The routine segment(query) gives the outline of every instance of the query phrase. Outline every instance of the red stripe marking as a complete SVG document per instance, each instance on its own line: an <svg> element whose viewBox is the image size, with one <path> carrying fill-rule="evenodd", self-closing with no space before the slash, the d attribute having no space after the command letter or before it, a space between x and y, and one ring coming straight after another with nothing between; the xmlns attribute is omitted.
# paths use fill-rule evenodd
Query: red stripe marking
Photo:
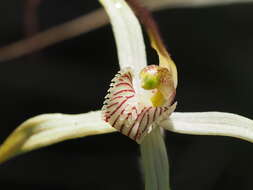
<svg viewBox="0 0 253 190"><path fill-rule="evenodd" d="M125 109L124 108L115 120L112 126L113 128L114 126L118 120L120 116L124 113ZM116 127L115 126L115 128L116 128Z"/></svg>
<svg viewBox="0 0 253 190"><path fill-rule="evenodd" d="M132 107L132 110L136 110L135 111L137 115L138 113L136 106Z"/></svg>
<svg viewBox="0 0 253 190"><path fill-rule="evenodd" d="M112 101L119 98L122 98L124 96L117 96L113 98L109 101Z"/></svg>
<svg viewBox="0 0 253 190"><path fill-rule="evenodd" d="M115 114L116 111L129 99L125 99L125 100L121 102L119 106L110 114L110 118L113 114Z"/></svg>
<svg viewBox="0 0 253 190"><path fill-rule="evenodd" d="M129 71L128 75L129 73L130 80L132 83L132 75Z"/></svg>
<svg viewBox="0 0 253 190"><path fill-rule="evenodd" d="M106 116L105 118L105 122L109 122L108 121L110 118L110 116Z"/></svg>
<svg viewBox="0 0 253 190"><path fill-rule="evenodd" d="M120 107L127 101L131 98L135 96L134 95L126 97L126 99L120 103L120 104L110 115L110 117L116 113L114 112L117 112Z"/></svg>
<svg viewBox="0 0 253 190"><path fill-rule="evenodd" d="M122 74L122 77L127 78L130 82L131 80L131 76L130 78L128 74L124 74L123 76Z"/></svg>
<svg viewBox="0 0 253 190"><path fill-rule="evenodd" d="M147 122L146 126L149 126L149 122L150 116L148 113L147 118Z"/></svg>
<svg viewBox="0 0 253 190"><path fill-rule="evenodd" d="M141 112L137 117L130 129L127 135L128 136L130 136L132 130L134 126L138 120L140 116L141 116L143 112L146 108L147 107L144 107Z"/></svg>
<svg viewBox="0 0 253 190"><path fill-rule="evenodd" d="M145 111L142 115L142 116L139 127L135 136L134 139L135 140L136 140L138 136L138 138L141 136L140 129L143 119L146 115L146 112L147 114L152 107L149 107L149 108L145 110ZM145 126L144 124L145 127L146 125L145 130L147 128L146 124L147 126L147 121ZM148 115L149 117L149 114Z"/></svg>
<svg viewBox="0 0 253 190"><path fill-rule="evenodd" d="M118 116L115 120L112 125L113 128L114 126L118 120L120 116L119 114Z"/></svg>
<svg viewBox="0 0 253 190"><path fill-rule="evenodd" d="M125 124L124 124L127 119L128 119L131 114L132 116L132 113L128 113L126 119L125 117L124 122L120 129L120 132L122 132L124 128Z"/></svg>
<svg viewBox="0 0 253 190"><path fill-rule="evenodd" d="M142 133L146 131L148 126L149 126L149 118L150 120L149 116L150 116L148 113L147 118L148 116L147 121L145 127L142 131ZM151 106L148 111L152 108Z"/></svg>
<svg viewBox="0 0 253 190"><path fill-rule="evenodd" d="M170 105L171 105L176 96L176 89L171 96L169 98Z"/></svg>
<svg viewBox="0 0 253 190"><path fill-rule="evenodd" d="M124 83L119 83L115 85L115 87L124 86L128 86L132 88L133 88L132 85L126 82Z"/></svg>
<svg viewBox="0 0 253 190"><path fill-rule="evenodd" d="M127 99L129 99L134 97L134 95L129 95L131 96L126 96Z"/></svg>
<svg viewBox="0 0 253 190"><path fill-rule="evenodd" d="M149 124L150 114L149 112L147 116L148 118L147 119L146 126L150 125ZM150 107L148 111L151 111L149 110L153 108L151 107Z"/></svg>
<svg viewBox="0 0 253 190"><path fill-rule="evenodd" d="M143 125L145 126L143 131L142 129L142 132L146 130L148 126L149 118L149 113L148 112L151 111L149 110L153 108L151 107L149 107L145 112L143 115L142 120L141 118L140 126L141 126L142 121L146 114L147 112L148 113L148 117L146 124L147 125ZM135 139L136 141L137 137L139 137L137 138L141 137L136 134ZM138 132L139 134L139 130L138 128Z"/></svg>
<svg viewBox="0 0 253 190"><path fill-rule="evenodd" d="M142 114L142 118L141 118L139 126L137 132L134 137L134 140L138 139L137 138L138 135L139 137L139 133L140 127L145 116L147 112L147 110L144 110L146 111Z"/></svg>
<svg viewBox="0 0 253 190"><path fill-rule="evenodd" d="M121 115L124 113L125 109L123 109L120 114Z"/></svg>
<svg viewBox="0 0 253 190"><path fill-rule="evenodd" d="M155 109L155 111L153 117L153 121L155 121L156 114L157 110L157 106Z"/></svg>
<svg viewBox="0 0 253 190"><path fill-rule="evenodd" d="M161 117L162 112L162 108L160 107L159 117L160 115Z"/></svg>
<svg viewBox="0 0 253 190"><path fill-rule="evenodd" d="M107 106L106 108L108 109L118 104L120 102L116 102L112 104Z"/></svg>
<svg viewBox="0 0 253 190"><path fill-rule="evenodd" d="M135 93L135 91L131 89L127 89L129 90L121 90L117 92L112 95L113 96L126 92L131 92Z"/></svg>

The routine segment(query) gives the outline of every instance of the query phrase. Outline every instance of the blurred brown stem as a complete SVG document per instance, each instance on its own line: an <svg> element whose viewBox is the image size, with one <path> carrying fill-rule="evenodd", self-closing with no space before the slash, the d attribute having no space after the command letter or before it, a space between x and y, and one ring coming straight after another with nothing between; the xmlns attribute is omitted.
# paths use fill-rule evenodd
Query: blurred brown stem
<svg viewBox="0 0 253 190"><path fill-rule="evenodd" d="M26 22L30 21L24 25L29 25L26 30L27 36L32 35L34 36L14 43L1 48L0 49L0 62L9 60L25 55L38 51L48 46L64 40L66 40L106 25L109 21L109 20L103 9L98 9L86 15L85 15L63 24L52 28L43 32L33 35L38 30L38 26L36 26L36 19L31 17ZM194 7L209 6L222 5L236 3L246 3L253 2L253 0L229 0L225 1L219 0L201 0L197 1L193 0L141 0L145 6L152 10L158 10L167 8L180 7ZM28 3L29 1L36 10L41 0L27 0ZM37 14L27 12L26 14ZM24 17L28 17L27 15Z"/></svg>
<svg viewBox="0 0 253 190"><path fill-rule="evenodd" d="M69 39L73 37L100 27L103 26L109 22L108 18L103 9L98 9L88 14L75 19L58 26L53 27L43 32L41 32L27 39L22 40L2 48L0 48L0 62L9 60L40 50L52 44L65 40Z"/></svg>

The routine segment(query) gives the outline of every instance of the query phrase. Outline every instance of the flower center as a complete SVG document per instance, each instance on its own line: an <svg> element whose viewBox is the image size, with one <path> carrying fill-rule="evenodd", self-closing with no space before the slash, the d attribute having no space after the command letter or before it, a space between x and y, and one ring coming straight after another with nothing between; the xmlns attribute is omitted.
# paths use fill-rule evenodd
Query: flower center
<svg viewBox="0 0 253 190"><path fill-rule="evenodd" d="M147 134L157 125L154 125L164 119L168 119L169 115L174 111L176 104L171 105L171 95L175 91L169 91L167 90L172 81L168 69L158 66L152 65L144 68L140 73L140 78L134 75L130 67L119 72L113 79L107 94L105 98L104 105L102 109L103 120L109 123L110 125L137 142L140 143Z"/></svg>
<svg viewBox="0 0 253 190"><path fill-rule="evenodd" d="M143 89L152 91L152 96L150 97L150 101L151 101L153 106L156 107L167 105L170 105L174 99L175 89L173 85L173 80L171 75L168 69L160 66L155 65L151 65L146 67L140 72L141 86Z"/></svg>

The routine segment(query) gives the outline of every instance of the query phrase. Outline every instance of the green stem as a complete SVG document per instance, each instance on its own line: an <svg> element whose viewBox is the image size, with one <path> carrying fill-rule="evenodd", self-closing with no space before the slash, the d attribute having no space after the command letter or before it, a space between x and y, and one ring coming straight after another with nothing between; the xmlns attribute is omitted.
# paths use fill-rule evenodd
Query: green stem
<svg viewBox="0 0 253 190"><path fill-rule="evenodd" d="M170 190L169 179L169 166L167 153L166 148L163 137L160 127L156 127L149 135L147 135L143 141L140 146L141 150L141 162L144 174L145 188L145 190Z"/></svg>

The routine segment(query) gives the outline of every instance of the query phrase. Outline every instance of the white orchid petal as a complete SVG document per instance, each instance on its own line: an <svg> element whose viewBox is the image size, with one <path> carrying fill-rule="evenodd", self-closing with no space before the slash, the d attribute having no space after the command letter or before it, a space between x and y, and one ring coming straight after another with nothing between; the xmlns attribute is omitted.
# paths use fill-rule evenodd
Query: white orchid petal
<svg viewBox="0 0 253 190"><path fill-rule="evenodd" d="M46 114L37 116L26 121L17 128L6 140L0 147L0 163L1 163L17 155L43 147L47 146L66 140L88 136L109 133L117 131L102 120L100 111L99 111L82 114L75 115L61 114Z"/></svg>
<svg viewBox="0 0 253 190"><path fill-rule="evenodd" d="M163 138L161 128L158 127L144 139L141 145L141 155L142 153L141 163L144 171L145 183L145 190L170 190L169 179L169 166L167 152L165 144Z"/></svg>
<svg viewBox="0 0 253 190"><path fill-rule="evenodd" d="M237 138L245 140L253 143L253 121L245 117L238 115L230 113L216 112L205 112L187 113L183 113L175 112L171 115L170 119L161 123L161 127L171 131L184 134L203 135L211 135L228 136Z"/></svg>
<svg viewBox="0 0 253 190"><path fill-rule="evenodd" d="M99 0L104 6L107 12L111 22L117 46L120 67L121 69L129 67L131 68L137 73L147 65L146 59L146 55L145 46L142 34L141 26L140 26L139 22L132 11L124 0Z"/></svg>

